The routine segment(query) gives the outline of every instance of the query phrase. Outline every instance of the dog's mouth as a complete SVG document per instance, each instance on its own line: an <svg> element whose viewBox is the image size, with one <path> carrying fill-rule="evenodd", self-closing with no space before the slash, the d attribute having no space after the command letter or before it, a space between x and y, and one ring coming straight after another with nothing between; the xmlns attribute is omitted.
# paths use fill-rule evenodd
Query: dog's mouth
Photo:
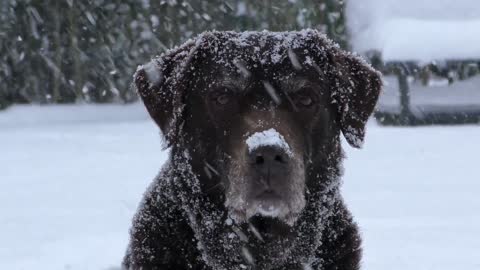
<svg viewBox="0 0 480 270"><path fill-rule="evenodd" d="M249 220L252 216L258 215L266 217L277 218L281 219L285 217L288 212L288 208L286 203L278 196L274 194L263 194L257 197L250 202L247 203L245 208L236 208L232 209L233 214L235 215L237 220L241 221L245 221Z"/></svg>
<svg viewBox="0 0 480 270"><path fill-rule="evenodd" d="M258 216L271 218L292 226L300 215L305 205L304 193L305 185L305 180L303 162L303 156L297 153L296 148L287 143L283 136L275 130L271 129L263 132L258 132L248 138L248 148L236 152L238 156L231 159L228 172L229 185L226 190L225 206L229 209L229 214L239 223L249 222L252 217ZM271 140L278 143L273 145Z"/></svg>
<svg viewBox="0 0 480 270"><path fill-rule="evenodd" d="M238 223L248 222L253 216L259 216L273 218L292 226L301 214L306 203L304 193L304 189L301 183L292 186L286 185L280 181L272 180L273 185L265 185L251 184L245 187L248 184L238 184L233 188L229 189L225 195L225 205L228 210L231 217ZM256 180L247 180L247 183L252 183Z"/></svg>
<svg viewBox="0 0 480 270"><path fill-rule="evenodd" d="M258 214L268 217L277 217L284 211L282 211L285 206L282 197L272 190L269 189L256 196L254 200L254 205L256 205L256 209L252 209Z"/></svg>
<svg viewBox="0 0 480 270"><path fill-rule="evenodd" d="M246 201L243 207L234 207L230 208L231 215L238 223L249 222L260 217L266 219L275 220L286 225L292 226L298 216L299 213L293 213L286 200L276 192L272 190L265 190Z"/></svg>

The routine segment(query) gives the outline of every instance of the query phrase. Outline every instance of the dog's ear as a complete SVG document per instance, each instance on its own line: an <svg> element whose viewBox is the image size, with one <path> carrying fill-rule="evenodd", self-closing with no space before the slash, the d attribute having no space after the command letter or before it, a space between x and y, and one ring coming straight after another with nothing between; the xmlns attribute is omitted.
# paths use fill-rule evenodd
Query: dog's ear
<svg viewBox="0 0 480 270"><path fill-rule="evenodd" d="M134 81L137 91L145 105L150 115L162 131L167 148L175 142L178 135L178 123L183 109L182 100L183 93L185 89L184 85L187 68L191 61L190 56L193 49L193 43L184 45L168 52L154 59L148 64L140 66L134 76Z"/></svg>
<svg viewBox="0 0 480 270"><path fill-rule="evenodd" d="M360 57L342 50L337 47L333 47L329 54L329 59L330 69L329 76L333 81L333 85L332 94L333 102L337 104L338 112L338 120L342 132L347 141L352 147L359 148L363 145L366 124L376 105L382 86L381 74L375 70Z"/></svg>

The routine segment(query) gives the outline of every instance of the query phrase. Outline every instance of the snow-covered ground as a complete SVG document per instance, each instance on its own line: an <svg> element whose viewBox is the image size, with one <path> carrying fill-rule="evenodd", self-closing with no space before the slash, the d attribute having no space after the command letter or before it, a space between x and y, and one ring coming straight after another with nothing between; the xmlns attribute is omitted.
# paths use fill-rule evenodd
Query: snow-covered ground
<svg viewBox="0 0 480 270"><path fill-rule="evenodd" d="M54 269L105 270L119 265L127 243L130 221L143 192L160 167L168 154L161 149L158 131L139 104L126 106L96 106L16 107L0 113L0 269ZM476 270L480 269L478 257L480 253L480 174L478 165L480 126L403 128L379 127L372 123L369 127L366 143L363 150L355 150L346 146L348 157L345 163L344 195L362 230L365 252L363 269L372 270Z"/></svg>

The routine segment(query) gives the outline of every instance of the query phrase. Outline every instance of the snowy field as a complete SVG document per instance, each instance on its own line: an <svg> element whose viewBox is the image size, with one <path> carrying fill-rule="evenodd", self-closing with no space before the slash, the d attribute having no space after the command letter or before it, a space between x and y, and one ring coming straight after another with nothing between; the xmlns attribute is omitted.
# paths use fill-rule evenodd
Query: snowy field
<svg viewBox="0 0 480 270"><path fill-rule="evenodd" d="M158 132L139 104L126 106L15 107L0 113L0 269L54 269L105 270L118 267L127 244L130 221L143 192L160 167L167 155L161 148ZM362 230L365 252L363 269L370 270L480 270L480 175L478 157L480 150L480 126L401 128L384 128L372 123L369 127L365 146L361 151L346 147L348 158L345 164L344 195Z"/></svg>

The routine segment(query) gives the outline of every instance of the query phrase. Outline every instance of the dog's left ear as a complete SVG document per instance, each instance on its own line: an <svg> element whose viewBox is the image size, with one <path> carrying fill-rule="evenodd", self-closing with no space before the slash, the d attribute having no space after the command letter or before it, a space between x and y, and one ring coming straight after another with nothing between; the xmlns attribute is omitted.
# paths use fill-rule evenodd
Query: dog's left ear
<svg viewBox="0 0 480 270"><path fill-rule="evenodd" d="M136 88L150 115L162 131L165 147L169 147L178 141L181 122L181 116L183 112L183 97L186 91L186 86L189 82L190 74L193 67L192 59L196 49L195 44L192 40L180 46L169 51L153 59L148 64L140 66L134 76L134 81Z"/></svg>
<svg viewBox="0 0 480 270"><path fill-rule="evenodd" d="M376 105L382 86L381 74L374 69L359 56L346 52L336 47L335 46L329 55L330 72L329 76L333 81L332 97L338 108L338 119L341 130L348 143L353 147L357 148L361 148L365 135L365 126Z"/></svg>

